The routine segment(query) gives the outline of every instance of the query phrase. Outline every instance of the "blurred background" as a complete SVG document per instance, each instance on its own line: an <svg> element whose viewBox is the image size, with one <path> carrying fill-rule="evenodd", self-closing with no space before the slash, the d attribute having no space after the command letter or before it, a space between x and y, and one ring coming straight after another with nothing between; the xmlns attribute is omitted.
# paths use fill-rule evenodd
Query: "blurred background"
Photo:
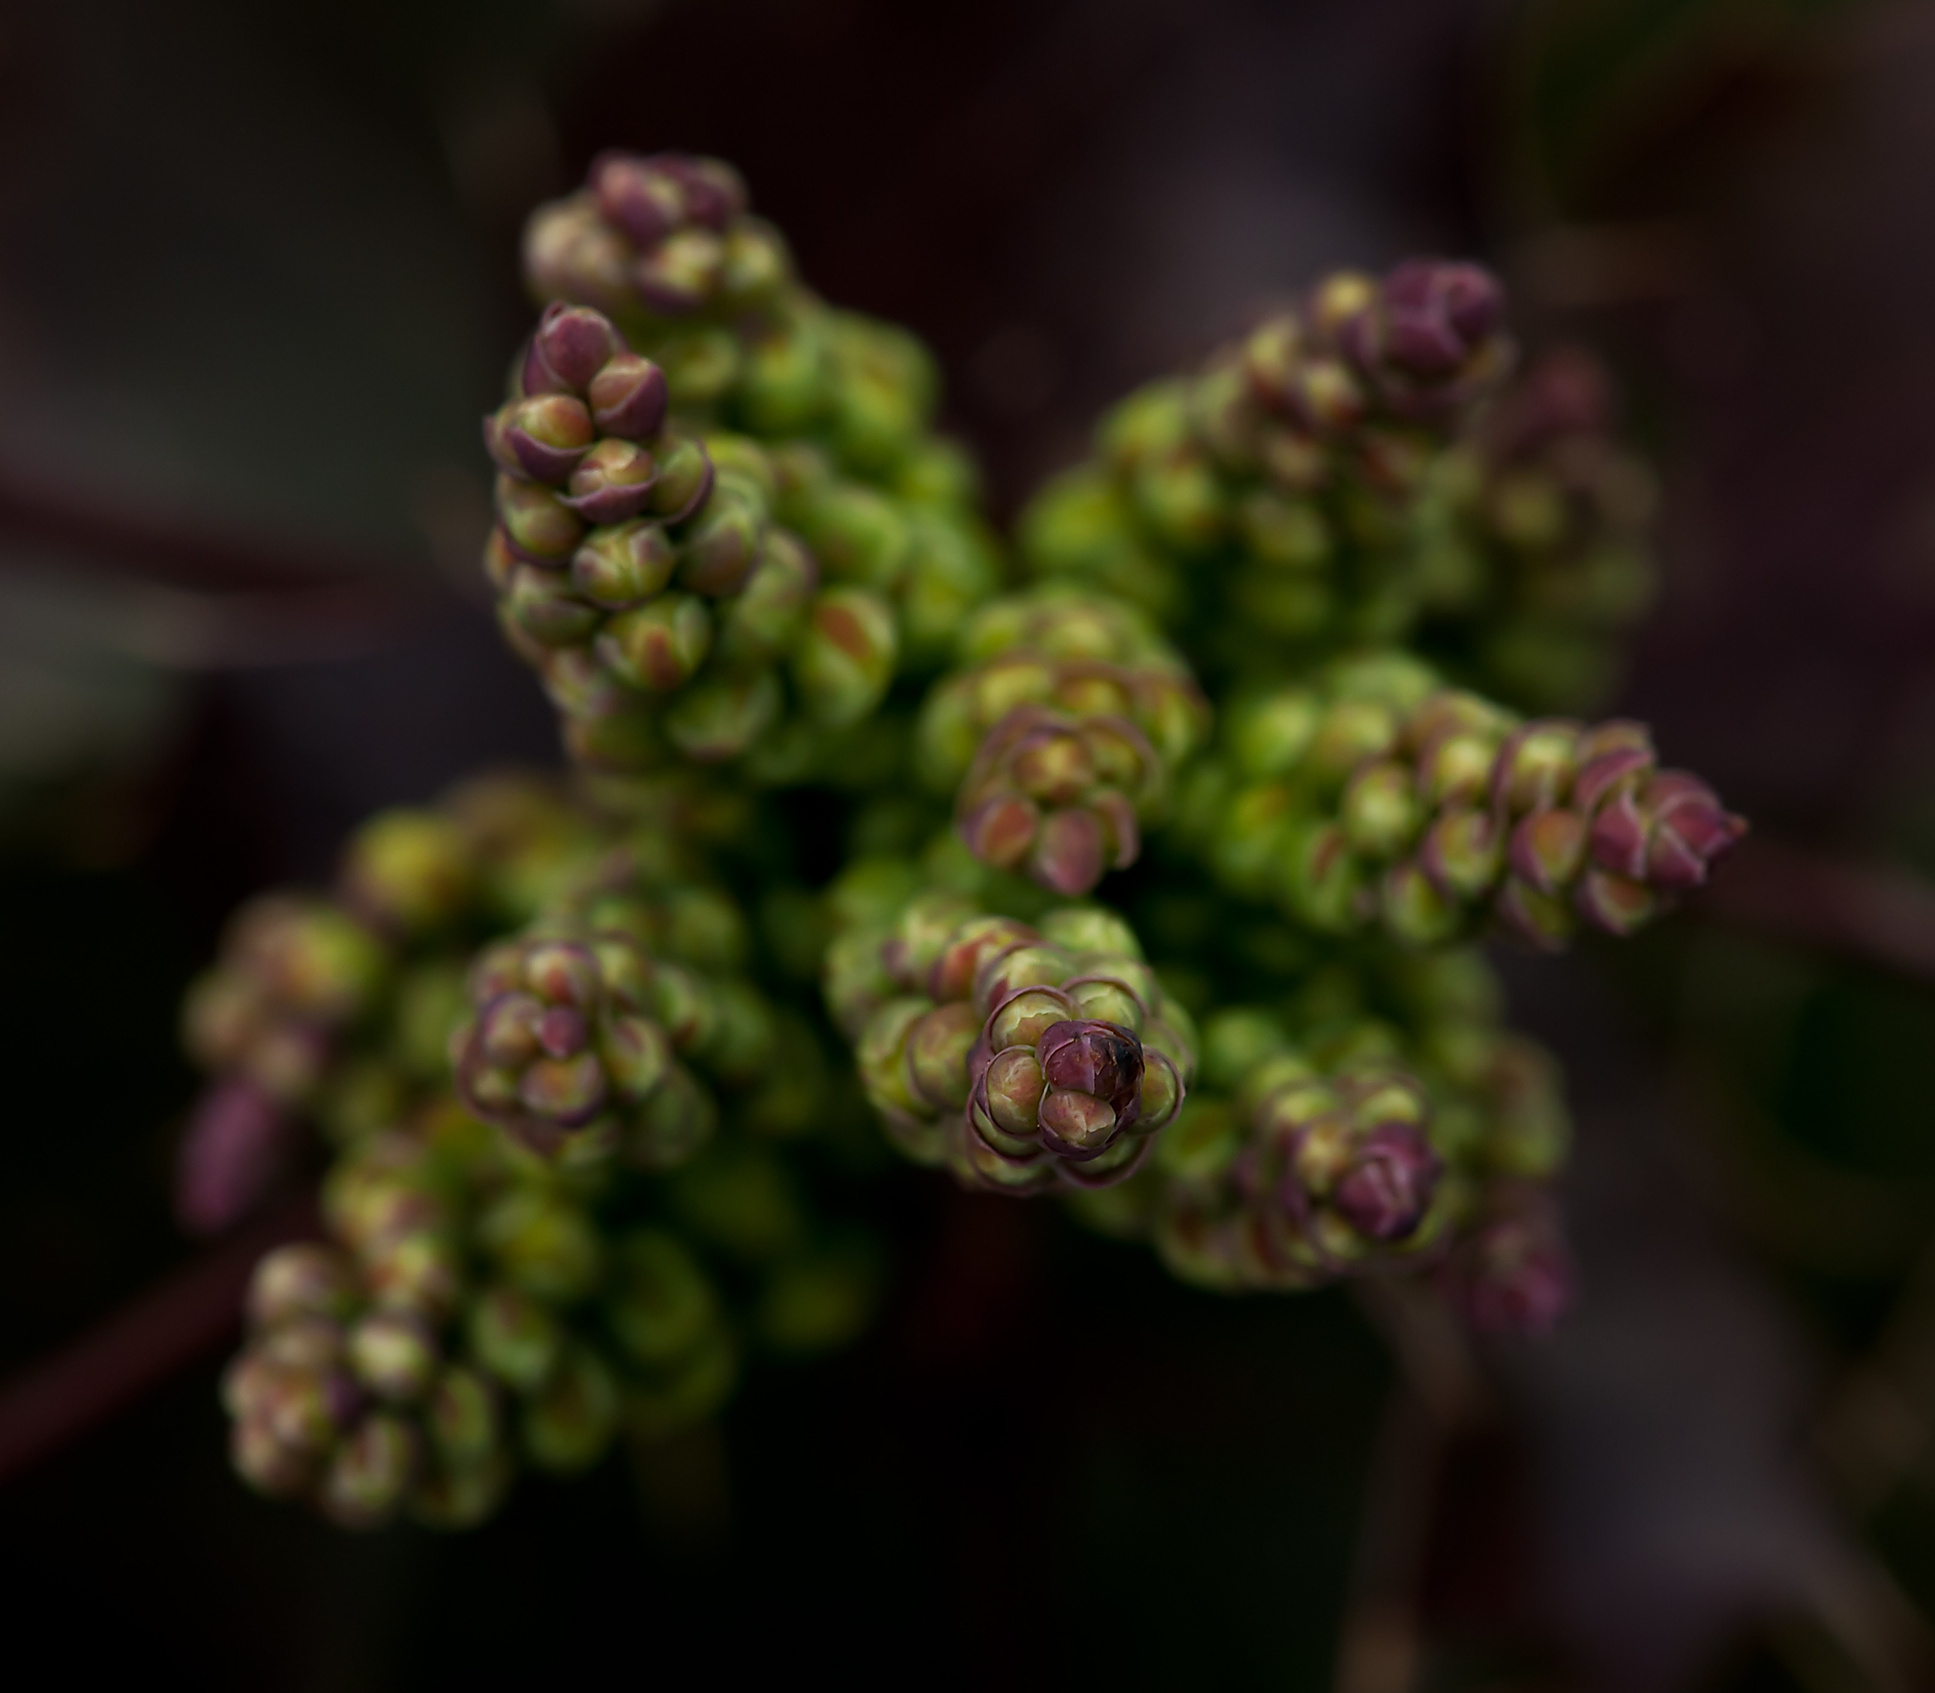
<svg viewBox="0 0 1935 1693"><path fill-rule="evenodd" d="M0 1589L10 1648L88 1682L134 1672L208 1688L422 1688L585 1673L679 1677L825 1665L852 1682L1484 1689L1830 1690L1927 1686L1935 1580L1935 319L1935 5L1877 0L926 0L72 1L0 17L0 1371ZM520 221L607 145L728 155L827 297L911 325L941 356L951 425L982 453L998 513L1081 452L1096 411L1327 268L1431 251L1482 256L1507 278L1526 340L1582 339L1612 362L1663 483L1664 588L1616 701L1755 820L1757 836L1676 924L1515 977L1520 1018L1565 1057L1582 1136L1569 1187L1584 1293L1555 1340L1490 1355L1481 1407L1426 1357L1398 1381L1387 1344L1346 1296L1212 1301L1042 1209L947 1197L909 1177L894 1300L876 1334L847 1356L755 1382L677 1476L607 1469L576 1488L533 1482L479 1534L350 1536L250 1496L229 1476L214 1385L225 1335L206 1310L260 1243L191 1248L169 1219L169 1159L192 1082L175 1049L177 997L236 901L270 881L320 879L352 822L486 763L556 758L547 708L494 631L474 564L489 495L476 427L531 316L516 279ZM118 1313L120 1351L195 1362L128 1369L100 1424L53 1443L37 1363Z"/></svg>

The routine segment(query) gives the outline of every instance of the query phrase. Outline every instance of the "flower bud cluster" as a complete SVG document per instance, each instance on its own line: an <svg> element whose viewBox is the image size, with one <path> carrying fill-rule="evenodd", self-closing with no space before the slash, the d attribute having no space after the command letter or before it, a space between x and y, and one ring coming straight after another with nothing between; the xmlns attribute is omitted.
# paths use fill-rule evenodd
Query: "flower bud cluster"
<svg viewBox="0 0 1935 1693"><path fill-rule="evenodd" d="M517 374L513 398L486 425L486 441L499 465L496 527L484 559L510 642L537 668L564 719L567 745L583 762L615 769L647 768L671 749L703 763L739 756L775 726L786 704L780 669L787 659L807 710L835 721L848 721L876 704L893 667L894 633L889 610L846 589L820 593L818 563L797 538L772 522L772 470L756 445L732 437L705 440L667 428L667 387L659 366L631 352L611 321L589 308L552 305L539 325ZM857 689L844 674L829 683L823 648L858 647L869 686Z"/></svg>
<svg viewBox="0 0 1935 1693"><path fill-rule="evenodd" d="M963 665L931 690L918 728L923 772L932 787L956 789L956 824L975 857L998 869L1023 869L1041 885L1064 898L1086 894L1109 868L1124 868L1139 856L1142 824L1162 816L1177 766L1195 750L1207 729L1208 709L1184 662L1135 608L1100 594L1051 588L994 600L967 625L960 642Z"/></svg>
<svg viewBox="0 0 1935 1693"><path fill-rule="evenodd" d="M760 310L790 280L791 259L777 230L749 215L747 188L738 173L723 161L674 153L640 156L610 151L594 160L585 189L537 210L525 231L525 268L533 289L540 297L587 303L630 324Z"/></svg>
<svg viewBox="0 0 1935 1693"><path fill-rule="evenodd" d="M1436 687L1426 668L1394 659L1336 664L1311 687L1274 690L1231 711L1222 761L1201 767L1184 802L1185 827L1218 876L1238 891L1274 898L1298 920L1324 933L1347 933L1375 925L1408 945L1429 946L1460 938L1484 918L1541 948L1561 947L1580 923L1621 936L1649 921L1674 894L1702 885L1711 865L1746 829L1698 777L1660 768L1646 728L1617 720L1590 726L1559 718L1524 721L1472 694Z"/></svg>
<svg viewBox="0 0 1935 1693"><path fill-rule="evenodd" d="M1229 1007L1208 1017L1203 1030L1204 1084L1140 1181L1151 1186L1142 1208L1156 1247L1176 1275L1221 1290L1310 1287L1347 1274L1428 1268L1453 1292L1478 1326L1495 1331L1540 1333L1564 1302L1564 1259L1548 1185L1562 1161L1569 1132L1556 1065L1538 1047L1499 1024L1496 984L1475 952L1337 963L1308 980L1285 1017L1260 1008Z"/></svg>
<svg viewBox="0 0 1935 1693"><path fill-rule="evenodd" d="M570 1474L595 1464L622 1426L655 1439L713 1414L736 1384L738 1348L724 1291L685 1243L662 1228L614 1229L600 1213L625 1197L605 1178L545 1166L445 1104L339 1160L325 1188L325 1216L336 1243L278 1249L259 1266L251 1299L251 1340L225 1380L237 1469L262 1492L305 1499L347 1526L375 1526L403 1510L434 1527L469 1527L496 1509L520 1464Z"/></svg>
<svg viewBox="0 0 1935 1693"><path fill-rule="evenodd" d="M878 1003L855 1002L839 975L829 971L829 994L836 1016L859 1030L855 1045L863 1084L895 1143L916 1162L945 1164L964 1185L1014 1193L1109 1185L1126 1179L1145 1160L1156 1133L1176 1116L1195 1072L1194 1032L1183 1009L1165 994L1126 923L1100 907L1056 907L1034 925L980 912L959 896L929 893L910 902L886 931L867 934L861 944L875 950L891 996Z"/></svg>
<svg viewBox="0 0 1935 1693"><path fill-rule="evenodd" d="M1430 1102L1422 1083L1399 1069L1373 1064L1325 1071L1303 1054L1286 1049L1261 1060L1242 1079L1232 1099L1202 1101L1164 1148L1169 1177L1156 1230L1157 1247L1172 1270L1185 1279L1218 1287L1297 1289L1319 1285L1344 1274L1392 1267L1434 1251L1454 1219L1461 1193L1433 1139Z"/></svg>
<svg viewBox="0 0 1935 1693"><path fill-rule="evenodd" d="M1534 361L1498 398L1475 429L1435 466L1419 525L1425 573L1435 583L1426 637L1445 662L1487 692L1531 710L1573 710L1602 698L1617 674L1620 639L1651 601L1656 570L1647 541L1657 493L1651 471L1617 443L1612 381L1598 361L1581 347L1560 347Z"/></svg>
<svg viewBox="0 0 1935 1693"><path fill-rule="evenodd" d="M1344 272L1322 281L1305 302L1270 317L1193 378L1155 384L1130 397L1103 423L1095 460L1051 482L1020 520L1023 555L1038 574L1078 577L1143 604L1172 625L1190 624L1219 667L1279 669L1285 649L1405 637L1431 600L1432 586L1417 542L1434 465L1509 372L1514 358L1498 283L1475 265L1411 260L1381 280Z"/></svg>
<svg viewBox="0 0 1935 1693"><path fill-rule="evenodd" d="M615 320L632 346L651 356L666 373L673 407L680 416L741 431L762 440L803 439L823 445L841 471L920 502L967 509L966 472L959 455L928 434L939 391L932 358L915 338L894 326L827 306L800 283L778 232L749 213L745 184L724 162L669 154L642 156L609 153L594 162L585 190L534 212L524 235L526 281L538 299L592 307Z"/></svg>
<svg viewBox="0 0 1935 1693"><path fill-rule="evenodd" d="M317 1243L280 1248L259 1263L249 1292L249 1343L223 1376L223 1400L231 1416L231 1458L243 1478L265 1495L303 1499L344 1527L375 1528L405 1511L436 1527L468 1527L490 1516L507 1492L515 1468L500 1393L479 1370L450 1356L441 1334L443 1312L390 1286L375 1290L351 1252Z"/></svg>
<svg viewBox="0 0 1935 1693"><path fill-rule="evenodd" d="M770 1030L761 1004L749 991L727 999L699 973L652 955L624 930L548 923L523 936L495 943L479 956L468 977L471 1015L451 1036L451 1054L459 1097L477 1115L507 1130L536 1152L554 1154L572 1140L610 1152L642 1170L670 1167L689 1158L713 1132L717 1108L707 1090L679 1060L719 1042L734 1011L754 1022L751 1051L733 1057L756 1071Z"/></svg>

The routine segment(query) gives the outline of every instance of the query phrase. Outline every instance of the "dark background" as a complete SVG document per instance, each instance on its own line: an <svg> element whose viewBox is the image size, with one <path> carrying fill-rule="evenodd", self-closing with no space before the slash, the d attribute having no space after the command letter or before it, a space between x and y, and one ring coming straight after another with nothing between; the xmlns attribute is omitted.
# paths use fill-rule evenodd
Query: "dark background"
<svg viewBox="0 0 1935 1693"><path fill-rule="evenodd" d="M84 1684L134 1674L201 1687L355 1689L772 1671L962 1685L1330 1685L1344 1620L1381 1600L1376 1547L1412 1517L1425 1552L1401 1585L1432 1689L1911 1687L1935 1602L1935 946L1935 461L1935 7L1719 0L1190 0L556 0L551 4L76 2L0 14L0 1366L22 1369L188 1257L165 1207L170 1140L192 1083L173 1050L174 1002L232 904L268 881L320 877L349 824L483 763L555 756L537 690L498 644L473 576L487 490L475 426L531 313L516 284L520 219L607 145L727 154L829 298L909 323L939 352L952 424L981 450L999 512L1080 451L1097 409L1326 269L1428 250L1478 254L1506 275L1527 340L1582 337L1614 362L1665 483L1665 589L1618 703L1756 820L1757 838L1713 895L1657 935L1514 977L1523 1019L1565 1056L1583 1133L1570 1186L1585 1293L1558 1339L1488 1357L1497 1413L1408 1484L1403 1397L1375 1330L1343 1295L1220 1303L1040 1211L896 1187L903 1260L888 1318L851 1356L751 1382L714 1445L683 1454L697 1490L612 1463L575 1489L533 1484L474 1537L346 1536L249 1497L226 1473L213 1358L0 1491L0 1605L9 1653Z"/></svg>

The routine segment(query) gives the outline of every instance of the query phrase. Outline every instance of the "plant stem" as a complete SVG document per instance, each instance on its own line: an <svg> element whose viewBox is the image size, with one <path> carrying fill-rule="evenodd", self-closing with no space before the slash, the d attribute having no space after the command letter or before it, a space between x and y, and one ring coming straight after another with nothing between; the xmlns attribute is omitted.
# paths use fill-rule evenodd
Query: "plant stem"
<svg viewBox="0 0 1935 1693"><path fill-rule="evenodd" d="M225 1341L239 1326L243 1296L256 1261L272 1247L314 1231L316 1214L313 1194L288 1202L152 1286L50 1356L28 1367L0 1388L0 1485L27 1471L131 1405Z"/></svg>

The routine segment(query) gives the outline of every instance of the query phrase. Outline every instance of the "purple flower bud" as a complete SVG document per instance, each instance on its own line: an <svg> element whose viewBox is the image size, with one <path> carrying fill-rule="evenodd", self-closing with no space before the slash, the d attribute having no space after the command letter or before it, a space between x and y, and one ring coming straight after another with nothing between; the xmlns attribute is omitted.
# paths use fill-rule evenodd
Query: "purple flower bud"
<svg viewBox="0 0 1935 1693"><path fill-rule="evenodd" d="M1099 882L1111 855L1102 823L1090 809L1067 808L1051 812L1043 821L1029 859L1029 872L1036 882L1064 897L1078 897L1090 891Z"/></svg>
<svg viewBox="0 0 1935 1693"><path fill-rule="evenodd" d="M1746 833L1746 820L1726 812L1711 788L1699 779L1681 772L1663 772L1647 782L1641 801L1654 823L1646 861L1649 881L1667 888L1691 888L1705 883L1709 862L1730 848Z"/></svg>
<svg viewBox="0 0 1935 1693"><path fill-rule="evenodd" d="M477 1043L482 1056L494 1066L520 1066L535 1059L541 1047L541 1030L546 1008L537 998L527 992L511 991L492 998L481 1009L477 1024Z"/></svg>
<svg viewBox="0 0 1935 1693"><path fill-rule="evenodd" d="M546 308L529 345L522 368L521 385L525 395L556 393L583 394L603 367L615 359L629 355L624 340L608 318L594 309L555 301Z"/></svg>
<svg viewBox="0 0 1935 1693"><path fill-rule="evenodd" d="M557 1059L572 1057L584 1051L589 1041L589 1028L583 1013L569 1006L553 1006L543 1011L537 1026L537 1043L548 1056Z"/></svg>
<svg viewBox="0 0 1935 1693"><path fill-rule="evenodd" d="M687 196L679 179L661 166L661 160L610 151L594 161L588 179L601 216L641 248L649 248L668 236L688 215Z"/></svg>
<svg viewBox="0 0 1935 1693"><path fill-rule="evenodd" d="M1018 794L994 796L963 815L956 825L961 838L975 858L996 869L1012 869L1024 860L1033 846L1040 828L1040 811L1033 801Z"/></svg>
<svg viewBox="0 0 1935 1693"><path fill-rule="evenodd" d="M1429 1209L1443 1166L1417 1127L1409 1123L1391 1122L1372 1128L1357 1145L1347 1167L1331 1189L1330 1203L1361 1235L1378 1242L1396 1242L1414 1234Z"/></svg>
<svg viewBox="0 0 1935 1693"><path fill-rule="evenodd" d="M1501 328L1504 314L1503 290L1489 272L1473 264L1422 259L1403 262L1386 277L1382 290L1384 356L1400 368L1419 377L1444 377L1458 373L1483 341Z"/></svg>
<svg viewBox="0 0 1935 1693"><path fill-rule="evenodd" d="M1092 1020L1072 1020L1055 1024L1042 1036L1036 1052L1045 1078L1050 1087L1094 1095L1107 1101L1125 1123L1134 1121L1143 1069L1142 1046L1133 1034L1116 1024Z"/></svg>
<svg viewBox="0 0 1935 1693"><path fill-rule="evenodd" d="M205 1091L195 1106L177 1154L174 1211L183 1228L196 1235L215 1234L235 1224L259 1203L284 1167L293 1149L293 1123L272 1096L253 1081L238 1078L220 1081Z"/></svg>
<svg viewBox="0 0 1935 1693"><path fill-rule="evenodd" d="M642 441L656 436L663 424L668 404L668 388L662 368L650 360L625 351L610 359L589 382L589 397L592 417L600 434Z"/></svg>
<svg viewBox="0 0 1935 1693"><path fill-rule="evenodd" d="M672 153L656 155L652 162L680 185L684 192L686 216L720 233L748 209L749 197L743 178L731 165L719 159Z"/></svg>
<svg viewBox="0 0 1935 1693"><path fill-rule="evenodd" d="M613 437L600 440L580 461L571 474L563 503L584 522L596 525L616 524L638 516L649 504L659 469L652 452L634 442Z"/></svg>
<svg viewBox="0 0 1935 1693"><path fill-rule="evenodd" d="M968 919L951 931L936 954L924 984L929 996L939 1002L972 999L980 971L987 962L1021 943L1039 941L1039 933L1017 919L998 916L985 916Z"/></svg>
<svg viewBox="0 0 1935 1693"><path fill-rule="evenodd" d="M552 393L511 401L484 421L485 446L498 466L510 475L548 484L564 483L596 439L591 415L582 401L569 395Z"/></svg>

